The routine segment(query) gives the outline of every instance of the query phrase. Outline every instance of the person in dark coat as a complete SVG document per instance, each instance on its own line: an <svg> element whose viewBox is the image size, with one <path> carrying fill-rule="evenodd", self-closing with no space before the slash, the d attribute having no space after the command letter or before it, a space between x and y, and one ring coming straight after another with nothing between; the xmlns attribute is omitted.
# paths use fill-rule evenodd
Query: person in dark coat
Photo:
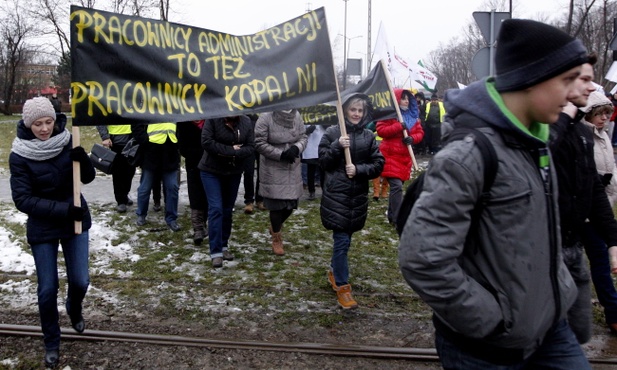
<svg viewBox="0 0 617 370"><path fill-rule="evenodd" d="M597 231L608 246L611 253L617 253L617 223L603 185L597 171L594 157L593 132L581 121L586 113L580 109L585 107L591 92L595 92L593 66L596 60L595 54L591 54L589 63L583 64L581 73L577 79L577 90L568 97L570 102L561 113L557 122L551 125L551 135L550 146L557 172L559 201L560 225L564 260L578 288L577 299L568 312L568 322L580 343L587 343L591 337L592 325L591 284L590 270L583 256L585 229L588 223ZM609 269L608 264L603 263L607 258L607 250L596 243L587 243L587 253L591 268L597 271L599 263L605 265L598 270Z"/></svg>
<svg viewBox="0 0 617 370"><path fill-rule="evenodd" d="M80 205L76 206L74 201L73 162L78 161L80 166L81 182L90 183L95 177L95 170L82 146L72 147L72 136L66 128L66 116L55 112L48 98L40 97L25 101L23 109L23 119L17 123L17 136L13 142L9 162L11 176L10 183L13 200L17 209L28 215L26 234L36 265L38 305L45 349L44 361L47 367L54 367L58 364L61 332L59 322L58 304L57 300L59 285L57 260L58 248L61 243L65 262L68 284L66 311L75 330L80 333L86 328L82 313L82 302L89 286L88 251L88 231L91 226L91 218L85 198L80 194ZM81 222L81 233L75 234L75 221Z"/></svg>
<svg viewBox="0 0 617 370"><path fill-rule="evenodd" d="M191 221L193 229L193 241L195 245L201 245L202 241L209 234L206 228L207 220L208 204L198 166L199 162L203 156L204 150L201 144L201 133L205 120L193 120L195 121L179 122L176 130L180 153L185 159L185 164L189 204L191 211Z"/></svg>
<svg viewBox="0 0 617 370"><path fill-rule="evenodd" d="M371 121L372 106L368 97L363 94L355 94L348 97L343 105L343 110L347 135L342 136L340 125L329 127L322 138L319 147L319 161L326 174L320 208L321 221L324 227L333 232L333 251L330 268L328 272L328 279L332 287L337 293L337 303L344 309L352 309L358 306L352 296L349 281L348 253L353 233L362 229L367 219L369 180L378 177L383 169L385 160L380 152L373 133L364 127ZM346 163L345 150L349 150L351 164Z"/></svg>
<svg viewBox="0 0 617 370"><path fill-rule="evenodd" d="M253 126L249 117L244 115L206 120L202 130L201 143L205 151L198 166L208 202L208 232L210 252L213 268L219 268L223 266L223 260L231 261L235 258L229 250L228 242L231 234L233 210L246 160L251 160L255 148L254 131Z"/></svg>

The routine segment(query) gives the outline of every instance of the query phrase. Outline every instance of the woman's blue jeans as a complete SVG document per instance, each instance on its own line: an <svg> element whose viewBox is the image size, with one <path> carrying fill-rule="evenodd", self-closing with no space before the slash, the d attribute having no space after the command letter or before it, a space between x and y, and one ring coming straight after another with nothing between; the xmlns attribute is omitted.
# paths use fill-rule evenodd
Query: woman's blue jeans
<svg viewBox="0 0 617 370"><path fill-rule="evenodd" d="M69 238L31 245L32 254L34 258L38 283L37 291L39 311L46 350L52 350L59 349L60 343L60 330L57 300L59 287L58 268L57 262L59 246L61 244L65 261L68 286L66 305L67 311L74 315L81 315L82 303L89 286L89 257L88 230Z"/></svg>
<svg viewBox="0 0 617 370"><path fill-rule="evenodd" d="M228 249L228 241L231 235L233 210L242 176L242 174L220 175L205 171L201 171L201 177L208 202L208 235L211 259L223 256L222 251Z"/></svg>
<svg viewBox="0 0 617 370"><path fill-rule="evenodd" d="M350 233L339 231L333 231L333 252L331 261L331 265L337 286L347 285L349 276L348 257L348 252L351 242L352 233Z"/></svg>

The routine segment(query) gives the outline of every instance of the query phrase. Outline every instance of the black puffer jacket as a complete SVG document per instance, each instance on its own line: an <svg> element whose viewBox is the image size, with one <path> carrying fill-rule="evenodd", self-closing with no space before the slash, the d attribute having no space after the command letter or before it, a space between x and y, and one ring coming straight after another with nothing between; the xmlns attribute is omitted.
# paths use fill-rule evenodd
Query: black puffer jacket
<svg viewBox="0 0 617 370"><path fill-rule="evenodd" d="M73 202L73 161L68 157L73 142L70 140L59 155L50 159L42 161L37 161L25 158L13 152L9 155L9 160L11 176L10 181L13 200L17 209L28 215L27 226L27 240L29 244L37 244L75 236L74 222L69 213L69 209ZM81 181L86 184L92 182L95 176L95 170L89 162L80 166L81 172ZM17 137L27 140L35 139L31 129L25 127L22 119L17 125ZM82 208L86 209L81 229L86 232L91 226L91 218L85 198L80 194ZM65 114L57 114L55 132L61 132L65 130L66 118Z"/></svg>
<svg viewBox="0 0 617 370"><path fill-rule="evenodd" d="M250 159L255 150L254 129L252 122L248 116L237 116L235 117L219 118L206 120L202 129L201 142L205 152L198 166L200 170L222 175L241 174L244 169L244 162ZM241 143L242 147L238 150L234 150L233 146Z"/></svg>
<svg viewBox="0 0 617 370"><path fill-rule="evenodd" d="M369 130L365 128L371 118L369 113L357 126L346 121L347 134L350 138L350 151L352 162L356 167L356 175L352 178L348 177L345 170L345 157L344 150L338 142L341 132L339 125L329 127L322 138L319 147L319 162L326 174L320 210L321 220L324 227L330 230L344 231L350 233L361 230L364 226L367 217L369 180L378 177L383 169L385 161L379 150L374 134Z"/></svg>

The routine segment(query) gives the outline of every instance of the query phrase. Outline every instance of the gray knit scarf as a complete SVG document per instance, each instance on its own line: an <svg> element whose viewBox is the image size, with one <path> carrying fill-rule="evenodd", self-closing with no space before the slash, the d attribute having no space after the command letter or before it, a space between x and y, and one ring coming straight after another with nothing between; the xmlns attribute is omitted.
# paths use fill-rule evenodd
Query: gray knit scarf
<svg viewBox="0 0 617 370"><path fill-rule="evenodd" d="M66 128L64 131L44 141L37 138L29 140L21 139L16 137L12 144L12 151L21 156L34 161L43 161L54 157L61 153L63 149L68 143L71 137L69 132Z"/></svg>

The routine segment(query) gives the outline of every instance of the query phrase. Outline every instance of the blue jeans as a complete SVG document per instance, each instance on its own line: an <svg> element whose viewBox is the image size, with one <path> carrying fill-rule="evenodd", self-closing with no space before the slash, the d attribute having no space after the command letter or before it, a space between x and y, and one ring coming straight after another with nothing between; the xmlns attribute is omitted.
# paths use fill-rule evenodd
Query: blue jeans
<svg viewBox="0 0 617 370"><path fill-rule="evenodd" d="M333 231L333 252L331 261L331 265L337 286L347 285L349 276L348 257L347 257L349 248L351 243L352 234L340 231Z"/></svg>
<svg viewBox="0 0 617 370"><path fill-rule="evenodd" d="M162 177L163 187L165 194L165 220L167 224L177 220L178 200L179 194L178 174L177 170L161 172ZM142 171L138 193L137 207L136 214L139 216L146 216L148 212L150 194L154 183L159 178L155 172L155 171L144 169L142 167Z"/></svg>
<svg viewBox="0 0 617 370"><path fill-rule="evenodd" d="M617 323L617 293L611 275L608 254L608 247L590 223L585 223L583 233L585 251L589 260L592 280L594 286L600 303L604 309L605 319L607 324Z"/></svg>
<svg viewBox="0 0 617 370"><path fill-rule="evenodd" d="M211 259L223 256L222 252L228 249L228 241L231 235L233 210L242 176L242 174L220 175L205 171L201 171L201 177L208 202L208 234Z"/></svg>
<svg viewBox="0 0 617 370"><path fill-rule="evenodd" d="M35 263L38 285L37 291L39 312L46 350L52 350L59 349L61 331L60 331L57 301L59 286L57 258L59 244L61 244L66 265L68 288L66 303L67 311L74 315L80 315L83 301L89 285L89 276L88 257L89 253L88 230L70 238L31 245L31 248Z"/></svg>
<svg viewBox="0 0 617 370"><path fill-rule="evenodd" d="M548 331L541 346L528 358L520 362L509 365L498 365L481 359L469 353L462 350L437 332L435 338L436 348L442 365L445 370L464 369L482 370L486 369L497 370L518 370L529 369L539 370L543 369L562 370L591 370L590 365L574 334L565 320L561 320Z"/></svg>

